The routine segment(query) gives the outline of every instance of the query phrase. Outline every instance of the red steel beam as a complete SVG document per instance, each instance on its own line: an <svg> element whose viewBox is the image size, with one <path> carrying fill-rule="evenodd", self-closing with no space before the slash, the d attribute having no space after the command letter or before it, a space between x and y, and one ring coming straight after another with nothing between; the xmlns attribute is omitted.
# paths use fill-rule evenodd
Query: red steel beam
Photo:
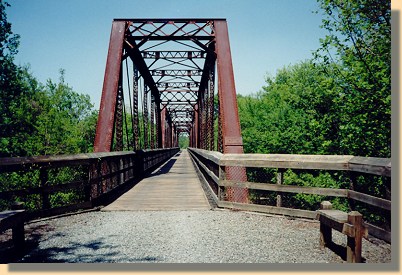
<svg viewBox="0 0 402 275"><path fill-rule="evenodd" d="M166 146L167 137L166 136L166 120L167 122L166 116L167 112L165 107L161 112L161 139L162 139L161 143L163 148L167 147Z"/></svg>
<svg viewBox="0 0 402 275"><path fill-rule="evenodd" d="M220 112L219 113L222 125L223 153L228 153L243 154L243 147L237 103L233 69L227 24L225 20L214 20L215 34L215 42L216 40L215 50L217 57L218 88L219 104ZM229 201L244 203L248 203L248 188L231 187L226 190ZM247 181L246 171L244 167L232 167L228 166L225 168L226 178L229 180Z"/></svg>
<svg viewBox="0 0 402 275"><path fill-rule="evenodd" d="M107 152L111 151L113 136L113 132L115 116L115 112L119 78L120 74L122 57L124 37L126 25L125 21L113 21L110 39L107 59L105 73L99 112L94 145L94 152Z"/></svg>
<svg viewBox="0 0 402 275"><path fill-rule="evenodd" d="M216 41L215 49L217 56L218 85L220 106L220 114L222 121L222 129L224 153L243 153L243 147L237 103L233 69L227 24L225 20L216 20L214 22Z"/></svg>

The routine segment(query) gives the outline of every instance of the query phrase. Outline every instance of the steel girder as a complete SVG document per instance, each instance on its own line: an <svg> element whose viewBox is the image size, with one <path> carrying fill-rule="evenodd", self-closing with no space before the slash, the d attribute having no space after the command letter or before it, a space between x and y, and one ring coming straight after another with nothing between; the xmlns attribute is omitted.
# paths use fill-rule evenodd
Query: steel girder
<svg viewBox="0 0 402 275"><path fill-rule="evenodd" d="M216 64L217 69L219 108L219 122L222 134L221 139L223 152L232 153L242 153L242 145L230 49L226 20L222 19L117 19L113 22L100 109L95 145L95 151L107 151L112 150L113 138L116 127L116 114L118 105L119 83L121 76L121 62L127 58L131 59L152 96L155 107L154 113L157 117L155 121L161 121L161 110L168 106L190 105L192 109L190 128L195 128L195 119L199 119L198 142L195 146L213 150L212 134L210 130L213 126L214 117L213 112L214 81L211 77L214 73ZM164 147L162 136L164 132L161 125L156 125L160 141L157 147ZM171 112L172 108L168 108L165 117L177 116L178 112ZM194 105L199 107L199 117L194 114ZM205 142L200 142L200 136L210 139ZM172 122L179 121L173 117Z"/></svg>
<svg viewBox="0 0 402 275"><path fill-rule="evenodd" d="M95 152L128 149L128 145L133 144L133 150L147 148L152 144L158 148L178 145L178 136L183 133L189 136L191 146L209 150L219 150L225 153L243 153L243 148L237 107L235 86L227 25L226 19L114 19L112 26L99 114L94 147ZM122 127L122 122L131 120L121 116L122 110L127 110L130 104L132 127L132 137L128 133L131 127ZM226 173L230 179L245 178L245 171L234 172L228 167ZM124 139L122 132L132 141L123 142L118 139ZM215 120L219 128L214 132ZM133 71L133 77L129 76L129 71ZM217 78L218 85L214 85Z"/></svg>
<svg viewBox="0 0 402 275"><path fill-rule="evenodd" d="M125 24L121 22L113 21L110 39L103 86L98 119L95 138L94 147L94 152L106 152L110 151L113 138L113 132L115 128L115 115L119 80L120 76L122 55L125 30Z"/></svg>

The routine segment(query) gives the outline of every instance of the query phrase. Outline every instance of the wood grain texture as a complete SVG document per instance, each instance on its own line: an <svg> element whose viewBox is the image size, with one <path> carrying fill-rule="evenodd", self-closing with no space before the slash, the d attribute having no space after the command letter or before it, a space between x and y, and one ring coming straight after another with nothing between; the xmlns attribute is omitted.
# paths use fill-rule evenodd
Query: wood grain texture
<svg viewBox="0 0 402 275"><path fill-rule="evenodd" d="M205 195L187 151L183 150L152 173L115 201L101 210L104 211L134 211L157 210L208 210L211 208Z"/></svg>

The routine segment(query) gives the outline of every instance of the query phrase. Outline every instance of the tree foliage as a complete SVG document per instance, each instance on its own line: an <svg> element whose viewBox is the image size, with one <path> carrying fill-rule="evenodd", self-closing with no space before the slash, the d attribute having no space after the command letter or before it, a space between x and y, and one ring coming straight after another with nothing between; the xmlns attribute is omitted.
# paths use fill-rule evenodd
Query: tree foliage
<svg viewBox="0 0 402 275"><path fill-rule="evenodd" d="M278 70L275 76L266 78L266 84L258 94L249 96L238 96L239 110L245 153L267 153L349 155L391 158L391 109L390 62L391 58L390 13L390 1L361 0L363 1L318 0L323 16L322 27L329 32L321 41L321 47L314 52L313 58ZM339 172L320 172L314 171L309 175L294 171L285 171L285 184L338 188L349 188L349 176ZM390 180L379 177L371 177L356 176L355 190L390 199ZM291 205L307 209L317 209L319 202L324 198L310 195L299 194L289 198ZM364 207L357 209L363 212L365 216L375 222L384 222L385 215L374 215ZM335 204L339 209L343 209L348 205L336 199ZM269 174L266 179L271 182L274 175Z"/></svg>
<svg viewBox="0 0 402 275"><path fill-rule="evenodd" d="M77 93L64 81L64 71L60 70L60 78L58 83L48 80L46 84L40 83L30 71L28 66L21 67L14 64L14 57L18 50L19 36L12 32L11 23L7 21L6 8L9 4L0 0L0 157L11 156L24 156L58 154L70 154L91 151L94 137L96 121L96 112L93 111L89 96Z"/></svg>
<svg viewBox="0 0 402 275"><path fill-rule="evenodd" d="M324 0L318 0L321 10L324 14L322 27L330 33L320 40L321 46L315 53L316 61L328 65L335 63L338 65L336 70L329 72L342 90L342 110L343 120L349 122L342 125L340 133L342 140L339 148L341 153L357 154L367 156L390 157L391 153L391 118L391 107L391 27L390 23L391 13L390 0L364 0L360 1Z"/></svg>
<svg viewBox="0 0 402 275"><path fill-rule="evenodd" d="M1 94L2 101L8 106L0 126L2 133L0 145L0 156L25 156L59 154L73 154L91 151L95 132L97 112L93 111L89 96L77 93L70 86L64 82L64 71L60 72L60 79L58 83L48 80L45 85L38 82L29 71L27 67L23 68L18 68L18 81L15 86L15 89L20 91L18 96L14 97L7 96L6 92Z"/></svg>
<svg viewBox="0 0 402 275"><path fill-rule="evenodd" d="M313 61L308 60L279 70L275 77L267 77L266 81L267 85L256 96L239 97L239 107L246 152L317 154L346 154L376 157L391 157L391 98L390 75L390 12L389 1L333 1L319 0L320 5L325 15L322 27L328 30L329 34L321 41L321 47L315 52Z"/></svg>
<svg viewBox="0 0 402 275"><path fill-rule="evenodd" d="M48 80L46 84L42 84L33 76L28 66L17 66L14 62L14 57L17 53L19 36L13 33L11 29L11 23L7 22L6 9L10 4L0 0L0 157L28 156L39 155L84 153L92 151L97 117L97 113L93 109L89 96L75 92L64 80L65 70L60 70L60 78L58 82ZM38 170L0 174L0 191L37 187L40 183ZM49 169L46 185L52 185L85 179L87 175L81 167ZM53 207L80 201L83 196L83 190L60 192L50 195L50 202ZM12 200L23 201L27 209L40 209L41 200L39 195L28 195L26 196L0 200L0 209L7 209Z"/></svg>
<svg viewBox="0 0 402 275"><path fill-rule="evenodd" d="M179 135L179 146L181 149L185 149L189 147L189 136L187 135Z"/></svg>

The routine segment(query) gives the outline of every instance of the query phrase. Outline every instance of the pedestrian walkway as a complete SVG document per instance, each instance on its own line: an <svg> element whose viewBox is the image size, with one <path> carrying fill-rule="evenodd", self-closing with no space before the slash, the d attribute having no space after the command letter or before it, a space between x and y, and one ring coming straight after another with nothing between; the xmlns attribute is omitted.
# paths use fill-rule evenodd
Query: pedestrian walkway
<svg viewBox="0 0 402 275"><path fill-rule="evenodd" d="M182 150L167 162L115 201L101 210L106 211L122 211L161 210L209 210L210 206L201 185L187 150Z"/></svg>

